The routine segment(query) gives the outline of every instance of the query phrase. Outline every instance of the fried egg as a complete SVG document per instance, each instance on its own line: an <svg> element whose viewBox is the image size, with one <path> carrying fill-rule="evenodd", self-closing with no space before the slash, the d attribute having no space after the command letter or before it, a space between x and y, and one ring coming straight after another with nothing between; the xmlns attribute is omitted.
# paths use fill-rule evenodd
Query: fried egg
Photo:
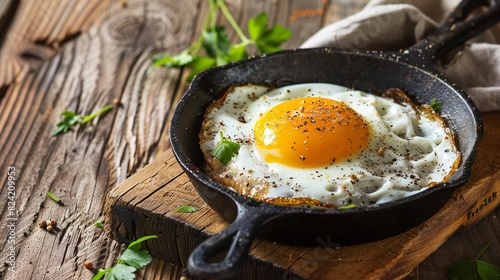
<svg viewBox="0 0 500 280"><path fill-rule="evenodd" d="M299 205L329 207L338 207L348 205L367 206L391 201L409 196L447 180L459 166L460 154L455 144L452 133L446 126L442 118L426 105L416 106L404 95L397 91L396 98L385 97L331 84L309 84L300 84L274 89L262 86L250 85L233 87L220 99L211 104L205 113L200 134L200 146L207 163L207 171L212 177L235 191L258 200L287 205ZM240 144L239 150L225 165L213 156L213 151L224 139Z"/></svg>

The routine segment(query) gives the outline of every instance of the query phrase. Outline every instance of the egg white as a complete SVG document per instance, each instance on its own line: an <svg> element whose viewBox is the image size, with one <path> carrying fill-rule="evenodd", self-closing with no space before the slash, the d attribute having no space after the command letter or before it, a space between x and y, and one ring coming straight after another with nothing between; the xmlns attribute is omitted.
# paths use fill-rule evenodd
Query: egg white
<svg viewBox="0 0 500 280"><path fill-rule="evenodd" d="M272 90L261 86L240 86L232 88L223 98L210 106L205 115L200 136L200 146L207 159L221 140L219 132L227 139L241 144L238 154L233 157L227 165L213 173L216 179L220 179L233 188L256 199L291 198L310 198L335 207L351 204L363 206L392 201L417 193L435 184L445 181L456 168L460 159L460 154L455 146L451 132L446 128L442 119L432 114L426 114L409 104L398 104L391 99L335 85L314 83L293 85ZM300 168L287 166L283 164L266 162L260 155L254 144L254 126L259 117L273 107L285 101L306 96L323 97L343 102L359 113L372 127L369 143L361 153L349 159L318 168ZM272 135L268 135L266 141L273 141ZM243 188L237 184L246 184Z"/></svg>

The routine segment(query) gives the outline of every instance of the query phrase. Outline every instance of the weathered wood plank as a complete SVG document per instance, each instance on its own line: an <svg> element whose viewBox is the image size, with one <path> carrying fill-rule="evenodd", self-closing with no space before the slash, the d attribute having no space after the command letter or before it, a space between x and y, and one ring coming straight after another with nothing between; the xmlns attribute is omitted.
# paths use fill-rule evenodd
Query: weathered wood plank
<svg viewBox="0 0 500 280"><path fill-rule="evenodd" d="M97 267L110 267L119 253L119 243L108 238L104 231L94 226L95 221L102 218L105 194L113 186L149 162L157 151L161 137L165 137L166 124L179 82L181 71L160 69L149 72L152 52L159 49L176 52L188 45L193 35L193 25L196 21L198 1L127 1L126 5L118 1L73 1L60 5L58 1L37 1L35 6L23 1L17 12L30 20L23 22L17 17L12 22L12 33L7 34L8 44L2 48L2 57L11 58L30 71L16 71L19 83L9 84L1 100L0 107L4 113L0 118L0 155L4 160L1 164L1 184L5 186L7 167L13 166L17 169L16 211L16 271L12 273L3 265L0 274L11 279L39 279L47 277L78 278L90 279L94 272L82 268L83 262L90 259ZM49 137L60 117L60 112L68 109L88 114L107 104L112 104L115 98L122 104L92 124L54 138ZM51 235L37 227L37 223L42 219L56 219L60 230ZM58 205L47 199L45 194L49 190L62 199L65 205ZM3 224L10 217L6 204L1 210L0 215ZM179 274L178 270L171 268L171 273L166 270L159 277ZM7 227L1 227L0 232L1 237L9 235ZM2 238L2 252L8 248L6 240ZM4 83L10 83L12 79L1 75ZM1 197L7 197L6 189L2 188ZM7 254L1 254L2 263L7 260ZM26 50L33 53L24 61ZM12 66L11 61L2 61Z"/></svg>
<svg viewBox="0 0 500 280"><path fill-rule="evenodd" d="M41 62L50 59L54 54L60 44L80 33L85 31L103 14L109 11L113 1L107 1L91 0L87 1L69 0L62 1L48 0L46 1L2 1L2 7L6 9L6 16L0 16L4 19L13 16L12 20L7 20L8 24L3 30L8 30L3 39L2 50L0 54L0 63L2 67L0 74L0 88L8 85L16 80L20 81L27 70L39 68Z"/></svg>

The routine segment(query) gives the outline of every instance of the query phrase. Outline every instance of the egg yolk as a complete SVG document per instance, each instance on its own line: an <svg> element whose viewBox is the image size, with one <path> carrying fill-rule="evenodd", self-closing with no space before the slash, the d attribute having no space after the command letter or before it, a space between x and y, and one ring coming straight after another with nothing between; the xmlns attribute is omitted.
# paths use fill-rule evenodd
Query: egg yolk
<svg viewBox="0 0 500 280"><path fill-rule="evenodd" d="M354 110L344 103L327 98L313 97L304 97L290 100L279 104L260 116L254 127L255 143L258 151L267 162L274 162L294 167L313 167L326 166L346 159L361 152L368 144L370 133L369 124Z"/></svg>

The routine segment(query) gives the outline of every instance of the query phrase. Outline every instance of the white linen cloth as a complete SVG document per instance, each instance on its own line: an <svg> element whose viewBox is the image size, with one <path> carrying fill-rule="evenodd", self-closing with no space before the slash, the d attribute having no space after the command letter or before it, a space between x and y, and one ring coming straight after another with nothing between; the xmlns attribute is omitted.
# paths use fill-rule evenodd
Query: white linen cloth
<svg viewBox="0 0 500 280"><path fill-rule="evenodd" d="M387 51L410 47L436 28L456 6L461 1L455 0L372 0L359 12L349 17L326 26L303 43L300 48L325 47L335 47L364 50L380 50ZM450 62L439 68L449 80L455 83L469 94L481 112L500 110L500 26L498 24L466 43L453 57Z"/></svg>

